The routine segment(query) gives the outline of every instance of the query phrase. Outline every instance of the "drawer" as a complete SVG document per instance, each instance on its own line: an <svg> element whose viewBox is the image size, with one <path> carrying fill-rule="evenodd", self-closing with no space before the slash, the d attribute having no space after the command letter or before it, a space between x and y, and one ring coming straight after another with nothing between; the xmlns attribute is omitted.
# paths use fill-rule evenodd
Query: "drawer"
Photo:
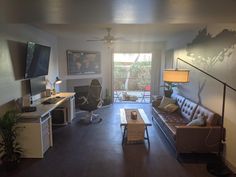
<svg viewBox="0 0 236 177"><path fill-rule="evenodd" d="M49 135L50 133L49 134L49 129L44 129L42 132L42 136L47 135L45 134Z"/></svg>
<svg viewBox="0 0 236 177"><path fill-rule="evenodd" d="M48 131L49 127L49 122L47 121L43 123L42 126L42 131Z"/></svg>
<svg viewBox="0 0 236 177"><path fill-rule="evenodd" d="M43 135L43 153L47 151L47 150L50 146L50 136L49 132L44 134Z"/></svg>

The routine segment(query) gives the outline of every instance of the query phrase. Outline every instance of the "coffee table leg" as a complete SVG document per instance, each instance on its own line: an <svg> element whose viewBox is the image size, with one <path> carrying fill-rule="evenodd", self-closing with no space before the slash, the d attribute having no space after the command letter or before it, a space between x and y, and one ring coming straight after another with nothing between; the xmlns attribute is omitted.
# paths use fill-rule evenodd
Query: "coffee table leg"
<svg viewBox="0 0 236 177"><path fill-rule="evenodd" d="M122 139L122 146L124 143L125 139L125 135L127 128L127 126L124 126L124 129Z"/></svg>
<svg viewBox="0 0 236 177"><path fill-rule="evenodd" d="M146 125L145 130L148 142L148 144L150 144L148 131L147 127Z"/></svg>

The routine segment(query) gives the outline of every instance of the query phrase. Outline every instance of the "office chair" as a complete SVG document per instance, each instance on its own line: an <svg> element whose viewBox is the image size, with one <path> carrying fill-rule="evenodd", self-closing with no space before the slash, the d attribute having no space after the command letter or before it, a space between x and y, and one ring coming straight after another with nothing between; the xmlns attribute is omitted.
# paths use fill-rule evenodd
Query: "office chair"
<svg viewBox="0 0 236 177"><path fill-rule="evenodd" d="M103 100L102 102L101 95L102 89L101 85L97 79L93 79L89 87L87 97L83 96L79 98L79 106L78 104L79 109L85 111L89 112L87 120L88 119L89 123L98 123L102 121L102 118L99 118L99 115L94 113L94 111L102 107ZM86 119L87 118L83 119L86 120Z"/></svg>

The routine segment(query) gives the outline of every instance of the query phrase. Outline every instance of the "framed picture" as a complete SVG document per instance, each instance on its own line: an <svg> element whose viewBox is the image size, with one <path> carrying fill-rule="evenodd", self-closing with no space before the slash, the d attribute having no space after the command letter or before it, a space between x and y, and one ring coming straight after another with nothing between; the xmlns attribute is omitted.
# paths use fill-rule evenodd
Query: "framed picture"
<svg viewBox="0 0 236 177"><path fill-rule="evenodd" d="M100 52L93 52L79 51L67 50L67 69L68 75L78 75L93 74L97 74L101 73L101 59Z"/></svg>

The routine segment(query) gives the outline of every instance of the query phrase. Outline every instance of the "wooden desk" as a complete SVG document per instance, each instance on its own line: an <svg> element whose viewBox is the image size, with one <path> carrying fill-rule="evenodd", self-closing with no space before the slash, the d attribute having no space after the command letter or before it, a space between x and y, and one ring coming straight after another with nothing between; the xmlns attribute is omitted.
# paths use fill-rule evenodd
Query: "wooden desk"
<svg viewBox="0 0 236 177"><path fill-rule="evenodd" d="M71 92L72 93L68 93L64 92L66 93L61 93L45 98L38 100L35 104L37 111L33 112L22 113L19 125L21 127L17 140L20 144L23 149L23 157L28 158L43 158L45 153L48 149L48 148L53 146L51 112L53 110L59 106L64 106L67 110L67 121L70 123L73 119L75 115L74 114L75 101L74 97L75 93ZM42 104L40 103L50 98L57 97L59 96L64 98L54 104Z"/></svg>

